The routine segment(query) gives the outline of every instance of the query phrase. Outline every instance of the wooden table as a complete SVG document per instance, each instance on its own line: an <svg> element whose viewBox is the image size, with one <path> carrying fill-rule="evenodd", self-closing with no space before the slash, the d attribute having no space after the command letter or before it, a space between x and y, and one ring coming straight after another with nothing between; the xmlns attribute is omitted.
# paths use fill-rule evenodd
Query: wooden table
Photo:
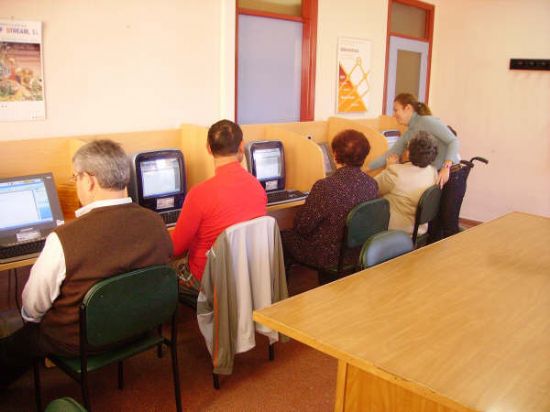
<svg viewBox="0 0 550 412"><path fill-rule="evenodd" d="M512 213L401 257L255 312L255 320L338 359L337 389L335 410L388 411L502 411L511 412L550 411L550 219L521 213Z"/></svg>

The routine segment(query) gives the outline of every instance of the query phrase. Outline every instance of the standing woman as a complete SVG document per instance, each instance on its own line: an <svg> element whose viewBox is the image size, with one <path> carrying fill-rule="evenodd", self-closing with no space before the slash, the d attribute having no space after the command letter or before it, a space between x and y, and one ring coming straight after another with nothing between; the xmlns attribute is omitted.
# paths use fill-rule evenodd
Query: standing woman
<svg viewBox="0 0 550 412"><path fill-rule="evenodd" d="M443 189L438 217L429 226L430 242L436 241L454 234L458 232L458 216L465 192L467 176L464 169L452 166L460 164L458 152L459 142L455 135L440 119L433 117L427 105L417 101L416 97L408 93L401 93L395 97L393 106L394 116L398 123L409 127L406 131L387 153L372 161L369 165L370 171L384 166L387 158L391 162L396 162L399 157L406 149L409 141L420 131L425 131L434 137L437 145L437 156L431 164L438 170L437 184Z"/></svg>

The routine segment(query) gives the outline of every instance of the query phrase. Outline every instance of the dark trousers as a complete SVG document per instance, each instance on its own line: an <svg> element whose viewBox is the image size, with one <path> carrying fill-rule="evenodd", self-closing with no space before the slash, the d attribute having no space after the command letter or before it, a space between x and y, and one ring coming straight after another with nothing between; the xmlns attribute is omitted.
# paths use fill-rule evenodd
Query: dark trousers
<svg viewBox="0 0 550 412"><path fill-rule="evenodd" d="M0 385L7 386L13 382L27 371L32 366L34 359L45 356L49 354L72 355L64 350L58 347L40 332L40 324L28 322L24 326L5 338L0 339Z"/></svg>
<svg viewBox="0 0 550 412"><path fill-rule="evenodd" d="M466 166L455 171L451 171L449 180L443 188L440 202L440 206L438 215L429 225L428 234L429 232L429 244L455 234L459 232L459 215L466 189L466 183L470 168Z"/></svg>

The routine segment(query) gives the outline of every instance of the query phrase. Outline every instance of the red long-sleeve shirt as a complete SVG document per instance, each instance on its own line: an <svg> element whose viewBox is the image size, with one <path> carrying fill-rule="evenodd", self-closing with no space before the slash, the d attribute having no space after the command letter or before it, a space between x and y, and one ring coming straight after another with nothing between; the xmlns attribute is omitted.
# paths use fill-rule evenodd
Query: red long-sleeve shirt
<svg viewBox="0 0 550 412"><path fill-rule="evenodd" d="M189 250L189 266L192 274L200 281L206 264L206 254L213 244L220 233L231 225L265 215L267 199L266 193L256 178L246 171L237 161L216 168L214 177L203 182L192 188L187 194L178 220L175 229L172 233L174 256L178 256Z"/></svg>

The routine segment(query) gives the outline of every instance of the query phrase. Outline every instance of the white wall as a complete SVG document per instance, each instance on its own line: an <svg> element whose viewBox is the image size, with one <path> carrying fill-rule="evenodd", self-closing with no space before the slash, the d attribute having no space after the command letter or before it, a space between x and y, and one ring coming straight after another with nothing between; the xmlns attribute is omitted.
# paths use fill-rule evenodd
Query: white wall
<svg viewBox="0 0 550 412"><path fill-rule="evenodd" d="M474 168L468 181L469 185L461 216L484 221L514 210L550 216L550 72L512 71L508 69L510 58L550 58L550 1L546 0L451 0L437 0L436 6L434 45L430 94L430 105L435 114L457 129L461 143L461 153L465 159L480 154L490 160L489 166L480 165Z"/></svg>
<svg viewBox="0 0 550 412"><path fill-rule="evenodd" d="M234 42L234 17L227 22L225 16L235 11L226 0L158 0L154 2L141 0L0 0L0 18L43 21L44 70L47 120L31 122L0 122L0 140L40 137L177 128L183 121L207 125L232 111L227 104L232 92L221 93L222 82L226 81L227 71L221 70L221 60L226 58L221 48L222 42ZM228 29L222 37L221 28Z"/></svg>
<svg viewBox="0 0 550 412"><path fill-rule="evenodd" d="M0 140L175 128L183 122L208 125L222 117L232 118L234 111L235 0L159 0L153 3L143 0L0 0L0 18L44 21L44 62L47 114L46 122L0 122ZM550 216L550 72L508 71L508 62L511 57L550 58L550 2L546 0L431 0L436 6L434 45L429 103L435 114L459 130L462 156L484 155L491 161L489 166L478 165L471 174L462 216L477 220L487 220L512 210L518 210ZM387 0L319 0L315 112L316 121L335 114L336 74L336 51L338 36L365 38L372 41L370 107L366 117L376 117L382 112L387 12Z"/></svg>
<svg viewBox="0 0 550 412"><path fill-rule="evenodd" d="M368 114L338 114L338 116L351 118L358 117L376 117L382 113L386 44L387 11L387 0L318 0L318 19L316 77L315 98L315 120L323 120L336 114L337 60L337 45L339 36L366 39L371 41L371 71L369 76L370 90L368 110Z"/></svg>

